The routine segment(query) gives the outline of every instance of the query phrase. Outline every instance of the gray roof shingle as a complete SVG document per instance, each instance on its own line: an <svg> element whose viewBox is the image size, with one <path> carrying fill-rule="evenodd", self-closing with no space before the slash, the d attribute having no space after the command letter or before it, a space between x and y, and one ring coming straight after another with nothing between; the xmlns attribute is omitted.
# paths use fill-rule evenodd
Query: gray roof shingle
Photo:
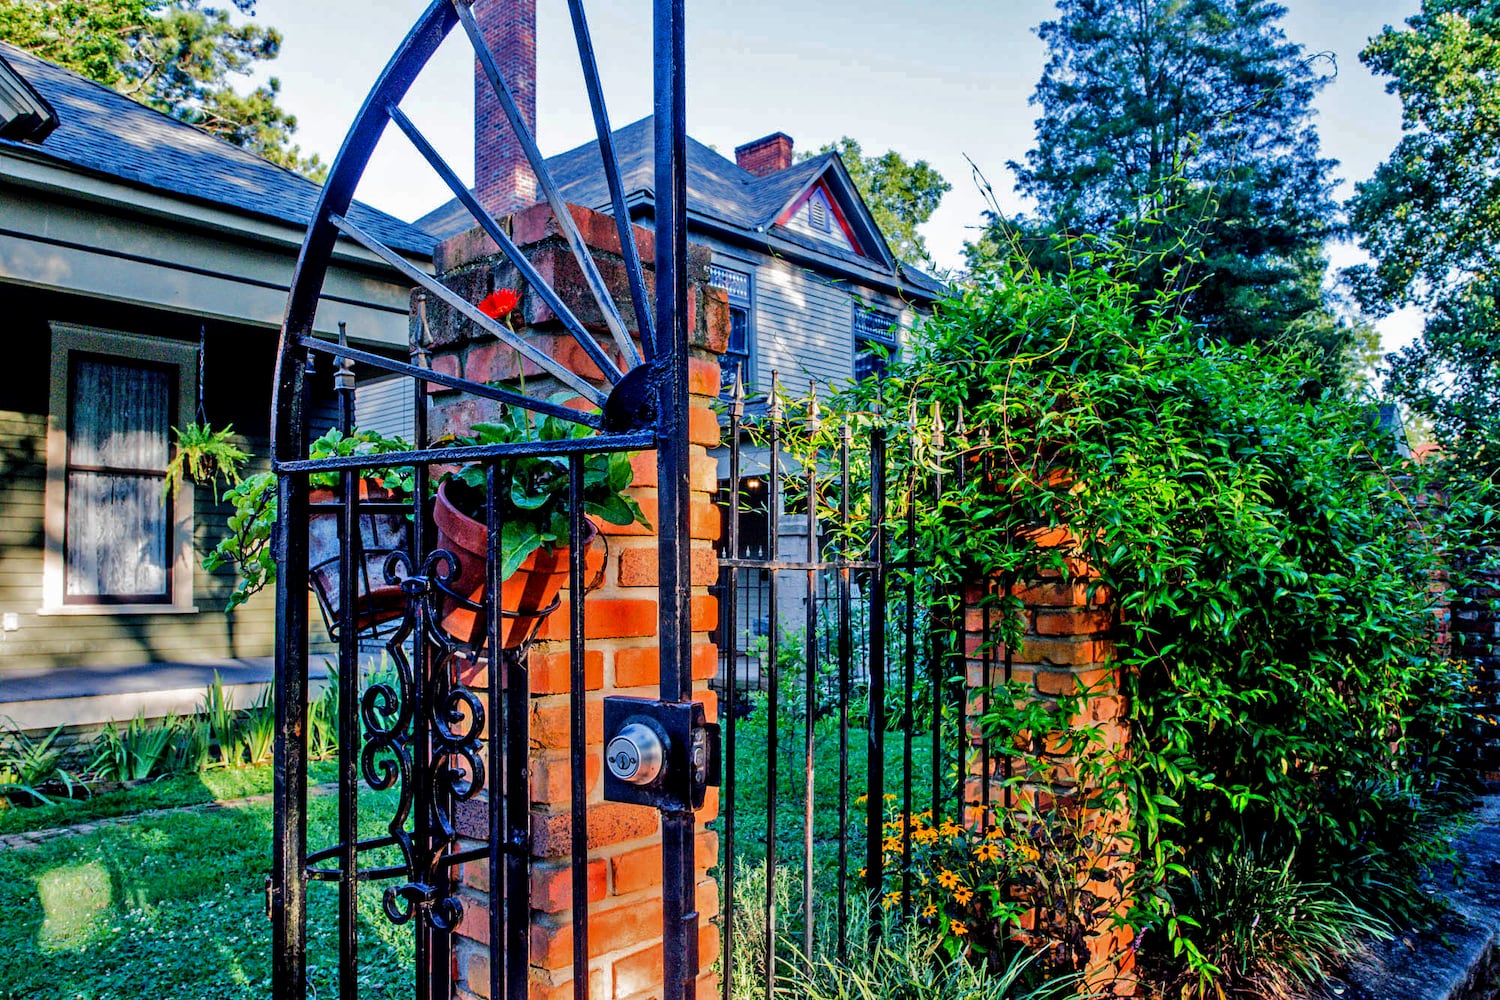
<svg viewBox="0 0 1500 1000"><path fill-rule="evenodd" d="M0 42L0 53L57 111L59 125L40 145L0 139L0 149L23 149L84 170L162 192L300 226L308 224L320 192L319 184L136 102L112 90L8 44ZM408 253L431 255L436 240L422 229L356 202L350 213L352 219L391 247Z"/></svg>
<svg viewBox="0 0 1500 1000"><path fill-rule="evenodd" d="M716 221L748 235L768 231L786 204L828 167L835 154L824 154L760 178L688 136L687 149L689 215ZM610 200L597 143L590 142L548 158L546 164L565 201L607 211ZM636 193L652 194L654 171L654 144L653 117L649 116L615 130L613 138L626 200ZM806 251L863 271L884 271L887 281L891 276L883 264L778 227L776 238ZM415 225L442 239L464 232L476 223L456 198L415 221ZM937 298L947 291L943 283L917 270L900 265L901 278L910 285Z"/></svg>

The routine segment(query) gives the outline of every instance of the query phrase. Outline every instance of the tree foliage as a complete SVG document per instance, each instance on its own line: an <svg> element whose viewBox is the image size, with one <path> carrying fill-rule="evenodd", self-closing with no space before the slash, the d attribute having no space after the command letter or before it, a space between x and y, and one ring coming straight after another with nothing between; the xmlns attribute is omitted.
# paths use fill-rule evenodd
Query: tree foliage
<svg viewBox="0 0 1500 1000"><path fill-rule="evenodd" d="M0 38L118 91L168 115L316 180L327 173L318 156L304 157L291 140L298 122L277 103L281 83L274 77L244 94L233 88L231 79L249 74L258 63L276 59L283 39L277 30L245 22L237 23L229 9L206 5L202 0L0 0ZM231 0L241 15L254 15L255 0Z"/></svg>
<svg viewBox="0 0 1500 1000"><path fill-rule="evenodd" d="M1328 78L1301 46L1287 40L1280 26L1286 8L1267 0L1059 0L1059 17L1037 29L1050 54L1032 101L1040 110L1036 143L1023 164L1013 163L1019 190L1036 201L1037 216L1020 222L1050 248L1055 234L1119 234L1131 245L1152 247L1162 270L1139 276L1148 290L1176 281L1188 316L1214 334L1235 343L1296 339L1318 343L1331 353L1339 353L1348 334L1324 305L1322 241L1335 230L1337 205L1331 197L1333 161L1321 157L1311 103ZM1005 231L1008 222L996 216L992 227ZM1168 217L1157 211L1164 205L1176 208Z"/></svg>
<svg viewBox="0 0 1500 1000"><path fill-rule="evenodd" d="M896 257L902 263L927 267L933 263L918 227L927 222L951 186L936 169L924 160L908 161L893 149L877 156L865 156L861 144L846 136L803 158L837 152Z"/></svg>
<svg viewBox="0 0 1500 1000"><path fill-rule="evenodd" d="M1484 474L1500 469L1500 249L1500 39L1500 7L1481 0L1424 0L1420 11L1401 28L1387 27L1360 56L1375 72L1390 77L1387 88L1402 100L1403 138L1371 179L1358 185L1350 206L1351 222L1375 265L1353 269L1350 275L1363 303L1377 312L1412 302L1430 309L1422 339L1390 357L1389 390L1431 420L1436 438L1451 453Z"/></svg>
<svg viewBox="0 0 1500 1000"><path fill-rule="evenodd" d="M1070 270L1037 268L1020 255L989 263L959 296L940 303L903 364L860 390L895 415L941 409L951 432L915 450L944 475L942 496L916 510L922 564L938 595L974 580L1091 579L1110 593L1117 612L1113 641L1130 712L1129 751L1121 755L1091 736L1087 707L1064 704L1048 720L1029 681L989 700L985 722L997 747L1100 746L1078 765L1105 801L1129 804L1134 928L1142 932L1141 962L1165 985L1184 975L1204 996L1269 995L1249 988L1289 970L1316 981L1322 960L1307 949L1307 900L1315 899L1333 924L1403 922L1424 906L1421 871L1445 852L1452 814L1462 803L1451 742L1467 699L1464 671L1436 648L1431 582L1450 552L1473 545L1470 527L1485 520L1475 496L1453 497L1450 507L1427 506L1429 469L1406 467L1362 399L1343 386L1322 386L1307 351L1231 345L1204 336L1176 307L1175 291L1149 292L1135 281L1146 263L1099 240L1080 239L1057 258L1083 262ZM1025 657L1027 616L1014 599L995 595L1002 641ZM1231 862L1243 859L1285 905L1274 914L1236 887ZM1346 939L1324 938L1335 959ZM1291 940L1269 936L1284 922ZM962 412L966 435L951 431ZM1234 942L1255 941L1253 956Z"/></svg>

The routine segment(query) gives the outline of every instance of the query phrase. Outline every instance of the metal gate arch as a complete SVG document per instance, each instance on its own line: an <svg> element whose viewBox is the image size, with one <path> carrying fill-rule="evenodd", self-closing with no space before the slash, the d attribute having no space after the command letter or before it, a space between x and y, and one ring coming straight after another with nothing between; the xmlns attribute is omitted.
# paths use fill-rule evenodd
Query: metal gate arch
<svg viewBox="0 0 1500 1000"><path fill-rule="evenodd" d="M338 979L340 1000L358 1000L358 885L383 881L385 917L411 927L416 947L415 994L420 1000L446 998L452 991L451 933L462 912L452 888L455 865L487 860L492 877L490 994L522 1000L529 990L530 856L526 655L502 646L495 465L511 456L544 454L567 459L573 538L582 537L582 468L586 455L655 449L658 469L660 691L652 709L672 718L701 719L701 706L691 701L690 510L683 0L652 0L655 125L655 298L648 299L618 171L582 0L568 1L619 233L642 350L638 354L522 119L466 0L433 0L395 50L357 114L315 207L294 275L279 343L272 418L272 467L277 476L274 851L267 898L272 922L272 987L275 1000L301 1000L308 995L307 904L310 881L333 882L338 888ZM400 109L400 101L444 39L462 25L527 156L629 368L616 367ZM480 313L385 245L354 204L355 190L388 123L396 125L607 375L607 391L584 382ZM433 370L427 345L417 338L405 363L314 336L313 322L331 256L341 235L359 244L599 405L603 414L590 415ZM417 423L412 451L381 455L380 465L411 468L415 485L410 501L362 499L358 480L369 456L308 459L310 375L321 359L334 366L343 429L353 424L353 365L357 363L405 377L412 388ZM336 843L308 849L309 527L314 512L339 518L338 617L331 622L339 646L339 831ZM469 604L488 624L478 643L460 644L437 628L439 602L464 599L453 591L454 558L434 546L424 507L432 465L457 461L485 464L490 554L485 606ZM656 797L662 811L664 1000L687 1000L696 994L697 928L692 798ZM411 515L411 544L384 560L385 577L404 591L404 616L388 641L397 677L359 692L357 587L369 564L360 544L361 513ZM592 437L459 448L431 448L426 425L426 397L432 385L591 426ZM572 761L573 993L580 1000L588 993L587 848L583 753ZM575 748L584 745L583 599L570 600L570 726ZM357 790L361 779L371 788L394 790L398 802L385 836L359 839ZM475 798L489 783L488 838L480 848L461 848L453 817L454 804ZM312 503L310 476L338 474L338 500ZM489 658L487 687L469 688L457 664ZM572 545L569 572L572 594L584 594L585 547ZM362 867L361 853L384 851L382 862Z"/></svg>

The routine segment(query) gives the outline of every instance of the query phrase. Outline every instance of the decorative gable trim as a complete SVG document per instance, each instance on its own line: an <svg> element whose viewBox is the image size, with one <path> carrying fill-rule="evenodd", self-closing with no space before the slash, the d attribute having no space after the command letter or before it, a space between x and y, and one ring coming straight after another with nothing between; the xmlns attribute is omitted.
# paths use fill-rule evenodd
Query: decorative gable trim
<svg viewBox="0 0 1500 1000"><path fill-rule="evenodd" d="M813 224L811 228L831 234L840 232L851 250L864 256L873 256L855 233L837 199L833 197L826 184L820 177L807 187L776 219L776 225L791 228L792 221L805 210L818 206L828 213L827 226ZM837 236L829 236L834 242L838 242Z"/></svg>
<svg viewBox="0 0 1500 1000"><path fill-rule="evenodd" d="M838 156L831 153L824 168L817 172L807 183L774 217L774 224L786 228L799 211L803 210L811 198L818 194L825 200L842 235L854 253L867 258L876 265L894 272L895 260L877 226Z"/></svg>
<svg viewBox="0 0 1500 1000"><path fill-rule="evenodd" d="M58 126L58 118L54 109L4 58L0 56L0 138L41 143Z"/></svg>

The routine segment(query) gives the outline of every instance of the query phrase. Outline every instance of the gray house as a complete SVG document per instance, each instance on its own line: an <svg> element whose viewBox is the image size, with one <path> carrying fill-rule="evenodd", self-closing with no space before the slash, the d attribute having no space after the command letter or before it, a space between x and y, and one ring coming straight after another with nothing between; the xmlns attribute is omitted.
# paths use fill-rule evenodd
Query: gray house
<svg viewBox="0 0 1500 1000"><path fill-rule="evenodd" d="M206 489L185 488L169 503L163 497L162 470L171 453L171 430L202 415L218 427L230 422L264 466L275 348L292 271L318 185L18 49L0 43L0 311L7 336L6 378L0 380L0 719L31 695L57 689L58 676L72 676L75 693L133 691L140 703L115 701L114 712L190 707L206 665L234 669L271 653L274 629L271 600L253 601L230 616L222 610L233 581L204 571L200 559L224 535L226 510ZM393 269L354 245L341 246L318 315L320 333L331 336L344 320L352 340L367 348L406 355L409 286ZM430 263L433 238L397 219L360 206L361 222L423 267Z"/></svg>

